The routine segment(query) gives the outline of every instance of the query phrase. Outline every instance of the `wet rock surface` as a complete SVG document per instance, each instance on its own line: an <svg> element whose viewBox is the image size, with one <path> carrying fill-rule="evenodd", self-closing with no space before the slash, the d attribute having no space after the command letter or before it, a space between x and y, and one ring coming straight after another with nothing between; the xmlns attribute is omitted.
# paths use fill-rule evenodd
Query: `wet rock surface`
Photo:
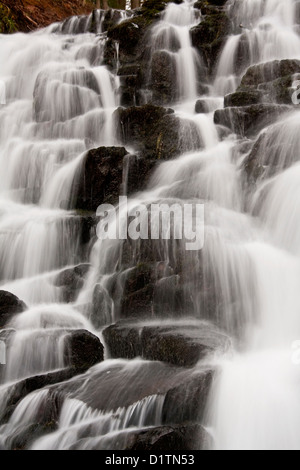
<svg viewBox="0 0 300 470"><path fill-rule="evenodd" d="M123 161L124 157L127 153L126 149L122 147L102 147L89 151L84 159L83 166L81 173L77 179L77 189L73 191L76 192L77 196L75 204L76 209L95 212L100 205L106 203L111 204L116 203L121 192L121 188L123 171Z"/></svg>
<svg viewBox="0 0 300 470"><path fill-rule="evenodd" d="M89 264L82 264L72 268L63 271L58 275L56 277L54 281L54 285L58 287L62 288L63 298L65 302L71 302L75 300L79 290L83 287L85 278L89 270L90 266Z"/></svg>
<svg viewBox="0 0 300 470"><path fill-rule="evenodd" d="M136 107L120 108L116 111L115 116L118 128L118 134L125 145L132 144L143 157L152 161L172 159L184 151L188 152L202 147L202 143L196 129L191 122L190 127L191 138L184 141L181 136L181 131L183 123L180 118L174 115L174 110L149 104L144 106Z"/></svg>
<svg viewBox="0 0 300 470"><path fill-rule="evenodd" d="M215 112L214 119L215 124L222 125L231 129L235 133L241 136L250 138L255 136L262 129L275 121L284 114L290 112L290 107L283 105L261 104L255 104L250 106L226 108Z"/></svg>
<svg viewBox="0 0 300 470"><path fill-rule="evenodd" d="M68 335L65 340L65 354L66 362L78 372L83 372L98 363L104 361L104 348L98 337L87 331L83 330L75 330Z"/></svg>
<svg viewBox="0 0 300 470"><path fill-rule="evenodd" d="M230 346L230 342L227 336L220 332L213 326L203 322L191 321L191 324L188 320L168 325L151 323L145 326L133 323L120 322L107 328L103 333L106 343L113 358L121 357L131 359L139 356L145 359L167 362L178 366L193 367L199 361L209 355L218 350L225 350Z"/></svg>
<svg viewBox="0 0 300 470"><path fill-rule="evenodd" d="M28 308L23 301L22 301L12 293L2 290L0 293L0 328L5 327L15 315L23 312Z"/></svg>
<svg viewBox="0 0 300 470"><path fill-rule="evenodd" d="M243 77L240 85L235 93L225 96L225 107L235 106L239 107L262 103L274 103L292 105L293 83L300 74L300 61L296 60L283 60L268 62L253 66L248 69Z"/></svg>
<svg viewBox="0 0 300 470"><path fill-rule="evenodd" d="M202 2L197 2L195 6L201 10L201 12L204 16L200 24L191 29L192 44L201 53L208 71L209 76L213 73L217 64L217 60L220 54L223 45L229 32L229 18L219 5L217 7L217 0L213 5L209 5L208 2L200 1ZM224 3L220 1L219 3Z"/></svg>
<svg viewBox="0 0 300 470"><path fill-rule="evenodd" d="M177 426L164 426L131 434L127 437L125 450L138 451L157 451L161 452L174 451L180 451L203 450L208 449L210 439L207 433L202 426L194 424L195 425Z"/></svg>

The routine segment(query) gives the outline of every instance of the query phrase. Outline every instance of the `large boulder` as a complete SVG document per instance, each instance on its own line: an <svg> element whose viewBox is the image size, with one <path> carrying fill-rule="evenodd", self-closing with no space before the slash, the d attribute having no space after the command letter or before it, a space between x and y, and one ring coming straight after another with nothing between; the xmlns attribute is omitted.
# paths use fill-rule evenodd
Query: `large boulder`
<svg viewBox="0 0 300 470"><path fill-rule="evenodd" d="M195 150L201 148L203 144L197 128L193 122L182 121L179 117L175 116L173 110L162 107L148 104L140 107L120 108L115 112L115 117L119 131L119 136L124 145L131 145L147 159L155 161L172 159L184 152Z"/></svg>
<svg viewBox="0 0 300 470"><path fill-rule="evenodd" d="M61 382L67 381L76 375L78 373L72 368L71 368L27 378L8 386L6 396L4 397L5 401L5 407L1 407L0 422L2 424L8 421L20 402L28 395L36 391L52 385L58 384ZM46 414L49 412L55 412L55 408L50 407L42 411Z"/></svg>
<svg viewBox="0 0 300 470"><path fill-rule="evenodd" d="M125 450L153 452L167 452L182 451L203 450L208 449L210 440L209 435L201 425L193 424L188 425L176 426L163 426L141 431L129 433L126 438L126 446Z"/></svg>
<svg viewBox="0 0 300 470"><path fill-rule="evenodd" d="M220 53L227 36L229 29L229 21L228 17L224 11L217 7L208 6L205 1L200 3L204 4L200 7L202 14L205 15L200 24L191 29L191 37L193 46L198 49L205 62L205 64L210 74L213 73Z"/></svg>
<svg viewBox="0 0 300 470"><path fill-rule="evenodd" d="M61 288L64 302L72 302L75 300L79 290L83 287L85 278L90 266L89 264L82 264L72 268L64 270L57 275L54 281L54 285Z"/></svg>
<svg viewBox="0 0 300 470"><path fill-rule="evenodd" d="M300 72L300 60L288 60L277 60L253 66L249 68L245 74L242 79L241 86L245 86L256 87L260 84L273 81L281 77L284 77L289 75L293 75Z"/></svg>
<svg viewBox="0 0 300 470"><path fill-rule="evenodd" d="M111 326L104 330L103 334L111 355L114 358L121 357L129 359L140 356L148 360L153 360L167 362L178 366L193 367L196 363L210 354L220 349L223 351L230 347L230 342L227 336L221 332L214 326L206 322L185 320L174 322L172 326L155 322L146 324L130 322L121 322Z"/></svg>
<svg viewBox="0 0 300 470"><path fill-rule="evenodd" d="M133 268L129 269L125 275L123 273L123 290L120 297L120 292L113 292L113 298L118 297L119 313L120 318L142 318L157 317L168 318L176 316L181 316L188 313L194 314L194 306L190 297L189 292L186 292L183 278L166 262L160 261L157 252L151 250L151 243L142 245L140 253L146 256L142 258L147 262L140 262ZM155 255L158 259L155 263ZM154 256L151 261L150 256Z"/></svg>
<svg viewBox="0 0 300 470"><path fill-rule="evenodd" d="M289 116L270 126L261 132L255 142L250 147L242 164L242 168L248 182L256 184L257 180L259 180L273 177L290 167L294 164L299 162L300 158L300 141L299 128L300 116L298 111L289 114Z"/></svg>
<svg viewBox="0 0 300 470"><path fill-rule="evenodd" d="M0 293L0 328L5 327L16 314L24 312L27 308L24 302L23 302L17 297L13 294L9 292L1 290Z"/></svg>
<svg viewBox="0 0 300 470"><path fill-rule="evenodd" d="M225 97L225 107L239 106L246 106L261 103L275 103L292 105L293 81L300 72L300 61L296 60L277 60L262 64L256 65L249 68L243 77L241 83L236 92Z"/></svg>
<svg viewBox="0 0 300 470"><path fill-rule="evenodd" d="M107 33L108 39L105 46L104 53L104 63L111 68L116 70L119 65L133 64L138 62L142 65L143 73L146 73L147 66L145 54L149 47L146 38L150 33L150 29L153 22L154 18L148 18L143 14L139 14L110 28L109 28ZM117 53L116 44L118 44L118 51Z"/></svg>
<svg viewBox="0 0 300 470"><path fill-rule="evenodd" d="M174 423L183 424L189 422L204 422L207 403L211 389L215 373L215 371L210 368L202 367L197 366L197 373L191 375L191 377L184 384L180 383L168 391L165 398L162 411L162 422L165 424Z"/></svg>
<svg viewBox="0 0 300 470"><path fill-rule="evenodd" d="M70 332L65 339L65 359L67 364L79 373L83 372L98 363L104 361L104 348L99 339L99 338L88 331L84 330L75 330Z"/></svg>
<svg viewBox="0 0 300 470"><path fill-rule="evenodd" d="M76 209L95 212L100 205L104 203L116 203L121 192L121 188L123 171L123 160L128 151L123 147L101 147L89 151L86 155L83 162L81 173L77 178L74 191L77 195L75 205Z"/></svg>
<svg viewBox="0 0 300 470"><path fill-rule="evenodd" d="M224 126L230 128L235 133L241 136L250 138L254 136L265 127L276 121L281 116L290 110L290 106L266 104L256 104L251 106L239 107L232 107L218 110L215 112L214 119L215 124Z"/></svg>

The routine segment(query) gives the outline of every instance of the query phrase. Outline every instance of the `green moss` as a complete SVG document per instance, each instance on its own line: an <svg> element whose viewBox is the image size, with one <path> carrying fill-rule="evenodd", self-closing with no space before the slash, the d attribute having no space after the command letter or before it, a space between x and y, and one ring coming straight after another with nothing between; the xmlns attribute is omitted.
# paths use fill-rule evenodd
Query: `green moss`
<svg viewBox="0 0 300 470"><path fill-rule="evenodd" d="M18 29L14 18L9 8L5 5L0 2L0 34L10 34L16 32L17 32Z"/></svg>
<svg viewBox="0 0 300 470"><path fill-rule="evenodd" d="M161 13L165 8L167 3L174 1L175 0L163 0L165 1L157 0L146 0L143 5L141 11L141 13L144 17L150 21L159 18L159 17ZM177 2L180 3L180 1Z"/></svg>

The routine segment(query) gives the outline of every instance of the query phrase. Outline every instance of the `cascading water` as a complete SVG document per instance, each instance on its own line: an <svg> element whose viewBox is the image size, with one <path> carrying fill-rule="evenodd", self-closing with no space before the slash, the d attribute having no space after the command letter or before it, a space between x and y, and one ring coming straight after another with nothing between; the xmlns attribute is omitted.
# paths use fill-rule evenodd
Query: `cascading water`
<svg viewBox="0 0 300 470"><path fill-rule="evenodd" d="M165 104L174 107L173 123L178 124L178 157L156 166L142 191L120 202L110 220L109 233L127 230L128 212L143 206L150 212L151 204L205 204L205 244L201 251L185 251L186 240L165 239L159 229L155 240L136 240L100 239L82 248L82 223L93 214L73 210L78 180L88 151L97 147L122 145L115 121L115 111L119 104L120 73L123 51L118 42L113 42L115 73L104 66L107 12L96 11L89 17L76 17L29 35L0 36L0 175L0 269L1 289L13 293L26 302L28 308L11 319L5 334L11 336L8 359L4 372L0 369L0 448L61 449L125 449L139 433L192 420L204 426L211 439L208 446L217 449L299 449L300 393L299 369L291 358L300 333L299 248L298 210L299 202L299 113L295 110L261 131L255 144L260 172L265 176L244 196L243 163L253 142L239 139L214 124L214 111L221 106L224 95L235 90L246 69L251 65L276 59L299 58L300 40L296 23L296 0L231 0L224 8L231 21L231 32L221 52L213 86L205 86L211 93L200 97L207 113L194 114L195 103L200 94L204 60L192 45L190 30L202 21L203 16L192 0L185 0L181 5L170 3L151 29L148 70L145 76L146 101L157 101L152 73L158 63L167 64L174 75L175 91L169 94ZM104 327L124 318L129 317L130 339L123 352L131 360L117 359L110 342L105 361L72 378L60 373L70 373L71 358L65 351L71 334L88 330L100 337ZM148 340L156 329L162 329L162 338L169 334L170 324L180 345L187 331L195 346L212 321L220 330L213 347L207 347L204 360L186 365L182 361L186 350L180 346L176 361L159 362L174 343L148 343L134 351L135 342ZM126 196L130 183L132 165L140 161L139 151L133 144L123 159L120 195ZM135 296L125 298L126 288L134 282L139 285L138 296L153 297L143 317L129 309L140 305ZM117 24L133 14L112 11L108 19ZM61 286L71 276L76 276L76 288L66 293ZM35 386L36 376L47 375L50 383L40 390ZM228 334L232 337L233 348L223 341ZM191 396L197 404L197 409L189 408ZM32 392L24 396L24 382ZM160 158L160 133L156 149ZM219 371L212 382L212 370ZM139 30L138 21L130 26ZM158 347L159 355L150 356Z"/></svg>
<svg viewBox="0 0 300 470"><path fill-rule="evenodd" d="M279 59L292 59L299 58L299 53L300 41L297 29L295 25L296 2L293 0L289 0L284 3L280 0L239 0L230 2L229 13L232 24L233 35L229 36L219 61L214 87L217 93L223 96L234 91L239 84L240 78L248 67L253 64Z"/></svg>

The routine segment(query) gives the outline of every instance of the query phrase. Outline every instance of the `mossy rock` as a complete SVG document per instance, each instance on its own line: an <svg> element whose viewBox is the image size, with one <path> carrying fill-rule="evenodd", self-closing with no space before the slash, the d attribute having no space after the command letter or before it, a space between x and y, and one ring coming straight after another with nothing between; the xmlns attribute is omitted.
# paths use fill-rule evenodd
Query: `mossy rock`
<svg viewBox="0 0 300 470"><path fill-rule="evenodd" d="M191 37L193 46L197 48L200 52L210 73L213 72L219 55L229 30L229 20L226 13L217 8L214 8L210 10L205 10L207 14L201 22L200 24L191 29Z"/></svg>
<svg viewBox="0 0 300 470"><path fill-rule="evenodd" d="M242 87L252 87L257 88L261 84L273 81L283 77L293 75L300 72L300 61L296 60L290 60L277 60L271 61L266 63L253 66L248 69L242 79L241 84Z"/></svg>
<svg viewBox="0 0 300 470"><path fill-rule="evenodd" d="M240 88L238 91L232 94L225 96L224 101L224 106L227 107L234 107L249 106L251 105L260 103L262 99L262 93L258 91Z"/></svg>
<svg viewBox="0 0 300 470"><path fill-rule="evenodd" d="M282 104L292 105L293 82L300 74L300 61L296 60L284 60L280 61L276 60L262 64L251 66L246 72L242 79L241 84L238 88L235 93L226 96L224 102L225 107L240 107L253 105L261 103L268 104Z"/></svg>
<svg viewBox="0 0 300 470"><path fill-rule="evenodd" d="M183 0L146 0L143 4L141 11L142 15L149 20L151 20L158 19L161 13L165 8L167 3L174 3L179 4L183 3Z"/></svg>

